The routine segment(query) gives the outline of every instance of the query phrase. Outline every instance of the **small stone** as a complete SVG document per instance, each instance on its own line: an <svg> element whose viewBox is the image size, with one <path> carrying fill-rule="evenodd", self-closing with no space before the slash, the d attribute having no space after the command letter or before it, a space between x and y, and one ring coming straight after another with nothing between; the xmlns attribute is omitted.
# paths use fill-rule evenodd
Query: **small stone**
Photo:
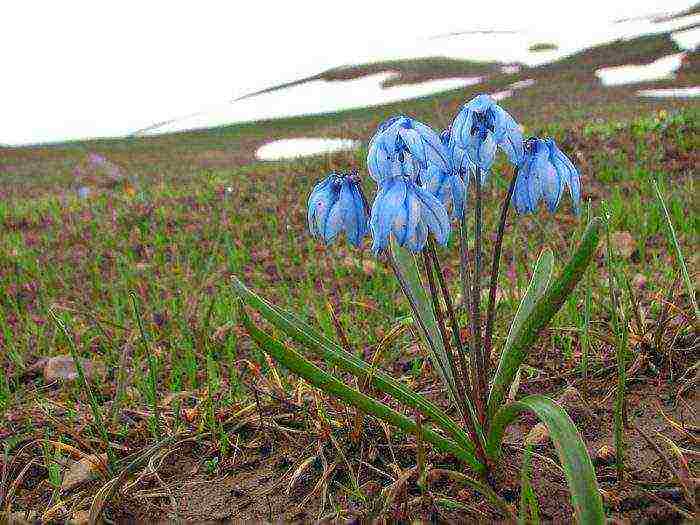
<svg viewBox="0 0 700 525"><path fill-rule="evenodd" d="M61 486L61 492L68 491L77 486L85 482L96 478L102 464L106 464L107 458L107 454L87 455L77 461L73 462L64 476Z"/></svg>
<svg viewBox="0 0 700 525"><path fill-rule="evenodd" d="M615 232L611 234L611 242L613 249L618 255L624 259L629 259L636 249L637 243L629 231L622 231L620 232Z"/></svg>
<svg viewBox="0 0 700 525"><path fill-rule="evenodd" d="M8 525L31 525L34 523L38 522L39 518L35 511L24 512L26 511L15 511L10 513L8 519Z"/></svg>
<svg viewBox="0 0 700 525"><path fill-rule="evenodd" d="M69 525L87 525L89 522L89 512L86 510L80 510L75 512L69 521L68 520Z"/></svg>
<svg viewBox="0 0 700 525"><path fill-rule="evenodd" d="M609 464L613 462L615 458L615 452L614 448L607 444L603 444L596 452L595 459L597 463L602 464Z"/></svg>
<svg viewBox="0 0 700 525"><path fill-rule="evenodd" d="M53 357L48 359L43 370L44 382L51 383L58 381L74 381L79 377L72 357L67 355ZM85 376L88 381L92 380L97 377L103 377L105 374L105 368L102 363L96 362L81 358L80 360Z"/></svg>
<svg viewBox="0 0 700 525"><path fill-rule="evenodd" d="M645 288L645 287L647 283L647 278L642 274L636 274L633 279L633 284L635 288L641 289Z"/></svg>

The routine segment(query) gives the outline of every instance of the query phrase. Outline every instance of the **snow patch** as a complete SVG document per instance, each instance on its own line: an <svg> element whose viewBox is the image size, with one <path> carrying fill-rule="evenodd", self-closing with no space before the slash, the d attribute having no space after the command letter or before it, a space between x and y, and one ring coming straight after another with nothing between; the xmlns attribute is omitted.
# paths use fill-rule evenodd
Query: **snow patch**
<svg viewBox="0 0 700 525"><path fill-rule="evenodd" d="M260 160L272 161L276 160L289 159L355 149L360 146L360 142L355 140L345 139L313 138L296 138L292 139L283 139L270 142L260 147L256 152L256 158Z"/></svg>
<svg viewBox="0 0 700 525"><path fill-rule="evenodd" d="M677 32L671 34L671 37L679 48L689 51L695 50L700 43L700 27L699 27Z"/></svg>
<svg viewBox="0 0 700 525"><path fill-rule="evenodd" d="M679 53L662 57L655 61L647 64L635 65L626 65L603 68L596 70L595 74L601 81L603 85L610 86L620 85L632 83L640 83L674 78L676 72L681 66L686 53Z"/></svg>
<svg viewBox="0 0 700 525"><path fill-rule="evenodd" d="M444 91L453 90L480 83L483 77L447 78L406 85L398 85L384 88L383 84L397 75L395 71L386 71L381 73L364 76L356 79L339 81L313 80L278 90L265 93L231 103L217 105L199 113L174 120L140 132L148 135L203 128L243 122L303 115L321 114L350 109L367 107L421 97Z"/></svg>
<svg viewBox="0 0 700 525"><path fill-rule="evenodd" d="M671 88L659 89L641 90L637 92L637 95L642 97L663 98L688 98L700 96L700 86L691 86L693 87Z"/></svg>

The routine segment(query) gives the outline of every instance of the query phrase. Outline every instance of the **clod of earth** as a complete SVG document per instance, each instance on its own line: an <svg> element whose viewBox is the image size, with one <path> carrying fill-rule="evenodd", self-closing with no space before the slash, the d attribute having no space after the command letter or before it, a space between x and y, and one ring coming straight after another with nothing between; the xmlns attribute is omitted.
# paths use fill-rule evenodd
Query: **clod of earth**
<svg viewBox="0 0 700 525"><path fill-rule="evenodd" d="M51 383L58 381L75 381L78 377L77 369L72 357L67 355L63 355L50 358L47 360L43 370L44 382ZM98 377L104 377L105 373L105 367L103 363L81 358L80 360L85 376L88 381L92 380Z"/></svg>
<svg viewBox="0 0 700 525"><path fill-rule="evenodd" d="M85 482L96 478L100 469L100 465L106 465L107 455L103 454L97 455L92 454L85 456L79 460L72 463L66 473L61 484L61 491L66 492L80 485Z"/></svg>

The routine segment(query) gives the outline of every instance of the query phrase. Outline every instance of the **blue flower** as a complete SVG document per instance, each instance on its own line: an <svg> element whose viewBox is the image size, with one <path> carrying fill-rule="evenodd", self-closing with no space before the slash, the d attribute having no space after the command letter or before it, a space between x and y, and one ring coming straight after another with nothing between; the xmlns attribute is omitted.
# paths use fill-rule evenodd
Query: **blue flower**
<svg viewBox="0 0 700 525"><path fill-rule="evenodd" d="M540 200L544 200L550 212L554 212L558 208L565 186L569 190L572 200L574 212L578 214L580 201L580 174L565 154L560 151L553 139L546 139L530 138L525 144L523 161L518 173L513 197L515 208L519 214L534 213L538 208Z"/></svg>
<svg viewBox="0 0 700 525"><path fill-rule="evenodd" d="M349 243L355 246L359 246L363 238L368 232L368 217L366 204L358 186L358 181L355 175L339 175L332 172L328 177L318 183L314 188L308 200L308 223L311 234L315 237L322 237L327 244L332 243L341 231L345 231Z"/></svg>
<svg viewBox="0 0 700 525"><path fill-rule="evenodd" d="M425 245L429 232L433 233L438 243L445 245L449 237L450 225L446 209L438 199L407 176L396 176L385 179L379 190L372 207L370 224L374 240L372 250L377 254L388 246L389 235L393 234L399 244L415 252L421 251ZM401 162L396 160L396 164Z"/></svg>
<svg viewBox="0 0 700 525"><path fill-rule="evenodd" d="M382 123L370 142L367 162L370 175L381 186L387 179L400 175L407 176L435 196L447 209L452 203L453 216L461 217L464 194L463 184L460 178L455 176L449 154L439 135L430 127L414 119L404 116L395 116ZM401 166L396 165L397 160Z"/></svg>
<svg viewBox="0 0 700 525"><path fill-rule="evenodd" d="M395 116L382 123L370 141L367 162L370 175L379 185L386 178L393 176L394 170L394 160L413 164L416 175L424 172L432 165L442 169L447 169L448 163L447 153L437 133L430 127L416 120L406 116Z"/></svg>
<svg viewBox="0 0 700 525"><path fill-rule="evenodd" d="M519 167L523 157L523 142L522 131L513 117L501 108L491 97L482 94L475 97L464 106L458 114L453 123L452 128L456 143L461 148L465 149L471 161L478 167L486 171L490 169L494 161L497 147L501 148L507 156L512 164Z"/></svg>

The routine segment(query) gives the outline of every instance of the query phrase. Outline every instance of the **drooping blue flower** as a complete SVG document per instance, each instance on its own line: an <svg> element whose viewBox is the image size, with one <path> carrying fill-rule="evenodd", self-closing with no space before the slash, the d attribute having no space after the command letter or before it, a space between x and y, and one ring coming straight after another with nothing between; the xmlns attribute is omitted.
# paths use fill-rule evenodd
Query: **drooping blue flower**
<svg viewBox="0 0 700 525"><path fill-rule="evenodd" d="M579 213L580 195L580 174L566 155L560 151L553 139L530 138L526 141L524 149L524 158L517 177L513 197L513 201L517 212L523 214L536 212L541 200L545 201L550 212L554 212L558 206L565 188L568 188L572 201L574 212Z"/></svg>
<svg viewBox="0 0 700 525"><path fill-rule="evenodd" d="M404 116L395 116L382 123L370 142L367 162L370 175L380 186L389 178L396 176L398 170L403 175L410 176L412 180L434 195L447 208L452 205L453 215L460 216L464 193L462 181L459 177L455 177L448 151L437 133L430 127L414 119ZM399 170L396 165L396 161L401 164Z"/></svg>
<svg viewBox="0 0 700 525"><path fill-rule="evenodd" d="M311 234L315 237L320 237L328 244L332 243L337 237L341 231L345 231L348 242L354 246L359 246L363 238L368 232L368 217L366 204L358 186L359 182L354 174L340 175L332 172L328 177L319 182L314 188L308 199L308 224Z"/></svg>
<svg viewBox="0 0 700 525"><path fill-rule="evenodd" d="M432 232L438 243L445 245L449 237L450 225L448 214L443 204L433 195L420 186L408 176L395 176L386 178L381 185L372 207L370 223L373 237L372 251L378 253L388 246L389 236L393 234L399 244L416 253L424 248L429 233ZM401 164L396 159L395 164Z"/></svg>
<svg viewBox="0 0 700 525"><path fill-rule="evenodd" d="M371 177L379 184L388 177L393 176L394 168L394 160L413 163L417 174L424 173L432 165L441 168L447 169L448 163L447 153L437 133L430 127L412 118L402 115L393 117L380 124L377 131L370 141L367 160L368 168Z"/></svg>
<svg viewBox="0 0 700 525"><path fill-rule="evenodd" d="M513 165L519 166L523 157L523 138L521 129L513 117L497 104L490 96L483 94L475 97L462 108L454 120L452 127L452 133L459 147L465 149L471 161L478 167L486 171L490 170L495 158L496 148L499 147L507 156Z"/></svg>

